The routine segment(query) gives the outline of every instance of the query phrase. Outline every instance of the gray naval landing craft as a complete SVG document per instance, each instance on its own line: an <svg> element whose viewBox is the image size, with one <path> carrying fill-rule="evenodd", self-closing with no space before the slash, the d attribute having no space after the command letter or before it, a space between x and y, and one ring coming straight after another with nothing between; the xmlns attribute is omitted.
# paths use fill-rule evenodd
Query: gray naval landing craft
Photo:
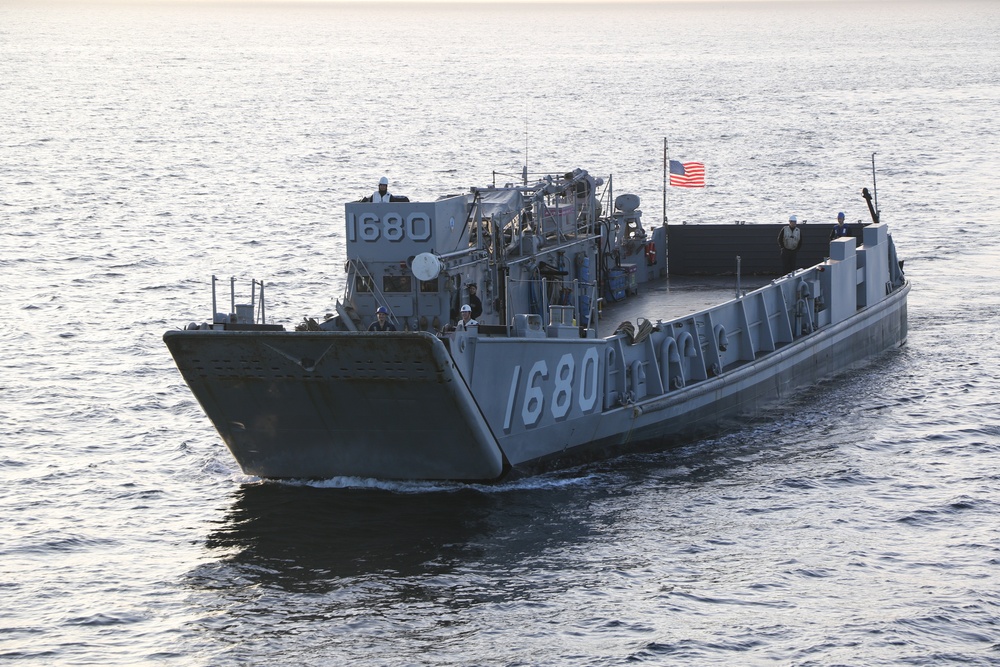
<svg viewBox="0 0 1000 667"><path fill-rule="evenodd" d="M248 304L232 304L231 313L215 313L213 321L163 335L181 373L245 473L266 478L325 478L349 476L395 479L491 481L618 453L631 448L658 448L713 432L723 420L752 414L801 387L842 372L906 341L908 287L886 228L868 201L874 222L829 243L829 259L703 310L664 320L656 313L618 325L600 321L600 309L666 279L666 226L644 229L636 195L613 196L611 185L579 169L528 183L484 186L433 200L346 203L347 285L333 312L321 324L310 318L290 331L264 322L263 283ZM385 307L396 332L368 332L378 307ZM477 324L456 327L465 304L471 304Z"/></svg>

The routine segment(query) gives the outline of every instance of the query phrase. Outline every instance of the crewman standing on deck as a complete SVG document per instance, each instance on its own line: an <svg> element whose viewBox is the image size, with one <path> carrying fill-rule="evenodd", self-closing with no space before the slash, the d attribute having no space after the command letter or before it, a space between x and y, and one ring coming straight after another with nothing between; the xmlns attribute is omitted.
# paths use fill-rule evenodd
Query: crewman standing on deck
<svg viewBox="0 0 1000 667"><path fill-rule="evenodd" d="M468 328L474 326L478 326L478 321L472 318L472 309L467 303L461 307L460 312L461 319L456 326L456 330L468 331Z"/></svg>
<svg viewBox="0 0 1000 667"><path fill-rule="evenodd" d="M832 232L831 233L831 239L834 239L851 235L849 229L845 221L845 212L839 212L837 218L837 223Z"/></svg>
<svg viewBox="0 0 1000 667"><path fill-rule="evenodd" d="M371 323L368 329L371 332L379 332L396 331L396 327L388 320L389 310L384 306L379 306L376 312L376 320Z"/></svg>
<svg viewBox="0 0 1000 667"><path fill-rule="evenodd" d="M797 253L801 244L801 231L797 226L797 216L792 214L789 218L788 225L782 228L777 238L778 245L781 251L782 267L783 274L788 274L795 270L796 264Z"/></svg>
<svg viewBox="0 0 1000 667"><path fill-rule="evenodd" d="M467 285L468 295L468 304L471 309L471 315L472 319L477 319L483 313L483 306L481 301L477 295L477 286L474 282Z"/></svg>
<svg viewBox="0 0 1000 667"><path fill-rule="evenodd" d="M380 178L377 191L374 192L370 200L375 203L387 203L391 201L391 196L387 189L388 183L388 178L384 176Z"/></svg>

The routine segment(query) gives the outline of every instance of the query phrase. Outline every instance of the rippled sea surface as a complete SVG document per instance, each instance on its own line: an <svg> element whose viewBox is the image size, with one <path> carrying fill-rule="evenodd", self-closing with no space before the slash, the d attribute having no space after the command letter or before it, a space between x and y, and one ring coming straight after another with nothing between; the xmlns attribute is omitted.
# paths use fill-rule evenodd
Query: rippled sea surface
<svg viewBox="0 0 1000 667"><path fill-rule="evenodd" d="M1000 5L988 1L625 5L0 5L0 639L0 660L26 664L563 665L665 664L920 665L1000 663L1000 129ZM872 364L808 391L713 440L491 487L338 479L308 483L265 483L242 475L187 389L160 339L164 330L210 317L210 275L267 281L269 318L286 325L327 312L344 287L343 203L366 194L388 173L393 191L420 199L515 177L526 160L533 171L585 168L614 176L615 191L641 194L647 223L661 220L663 138L675 159L705 161L710 188L667 193L669 222L781 222L789 213L825 225L842 209L852 221L867 216L858 190L871 184L871 153L877 153L878 198L912 282L909 344Z"/></svg>

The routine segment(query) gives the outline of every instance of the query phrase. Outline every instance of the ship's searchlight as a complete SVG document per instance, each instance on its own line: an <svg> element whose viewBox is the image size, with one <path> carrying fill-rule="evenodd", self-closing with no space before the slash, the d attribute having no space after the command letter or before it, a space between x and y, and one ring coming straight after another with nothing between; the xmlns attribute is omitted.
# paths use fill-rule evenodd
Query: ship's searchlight
<svg viewBox="0 0 1000 667"><path fill-rule="evenodd" d="M412 261L411 269L415 277L422 281L432 280L438 277L443 267L441 262L434 254L427 252L416 255Z"/></svg>

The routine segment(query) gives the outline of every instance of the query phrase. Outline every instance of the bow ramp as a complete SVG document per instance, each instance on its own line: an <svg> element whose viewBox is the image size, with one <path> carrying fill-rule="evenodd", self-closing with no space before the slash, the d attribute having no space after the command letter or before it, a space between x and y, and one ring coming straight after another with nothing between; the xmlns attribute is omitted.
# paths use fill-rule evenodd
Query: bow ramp
<svg viewBox="0 0 1000 667"><path fill-rule="evenodd" d="M506 469L503 453L442 341L429 333L409 332L378 334L331 332L265 332L187 330L166 332L164 339L185 379L245 473L271 478L324 478L347 476L408 479L494 480Z"/></svg>

